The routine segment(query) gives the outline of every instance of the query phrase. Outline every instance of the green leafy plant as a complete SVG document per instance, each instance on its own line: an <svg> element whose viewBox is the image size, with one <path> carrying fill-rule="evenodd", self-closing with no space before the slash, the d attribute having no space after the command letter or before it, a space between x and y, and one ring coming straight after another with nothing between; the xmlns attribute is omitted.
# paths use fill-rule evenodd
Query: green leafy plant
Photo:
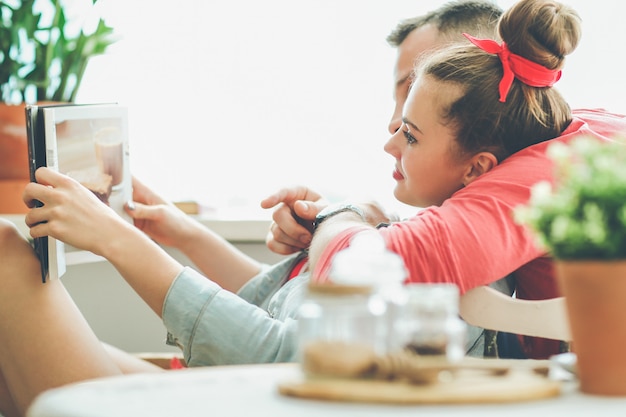
<svg viewBox="0 0 626 417"><path fill-rule="evenodd" d="M8 103L33 103L39 101L51 101L74 102L77 91L80 85L89 59L105 52L108 46L115 42L112 29L100 17L92 30L85 30L86 22L82 20L85 13L71 19L68 10L70 6L75 6L77 2L54 0L0 0L0 83L1 101ZM93 7L98 0L82 0L89 2L88 6Z"/></svg>
<svg viewBox="0 0 626 417"><path fill-rule="evenodd" d="M555 164L555 183L541 182L533 186L529 204L515 208L515 216L518 223L530 226L543 246L549 250L556 259L605 260L626 259L626 143L620 139L610 142L591 137L582 136L572 140L569 144L555 142L548 147L548 154Z"/></svg>

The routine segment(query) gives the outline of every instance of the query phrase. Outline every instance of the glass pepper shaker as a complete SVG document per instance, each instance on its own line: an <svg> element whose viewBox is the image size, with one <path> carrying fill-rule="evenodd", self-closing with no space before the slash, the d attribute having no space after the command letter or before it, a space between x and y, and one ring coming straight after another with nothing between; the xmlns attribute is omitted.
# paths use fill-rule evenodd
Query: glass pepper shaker
<svg viewBox="0 0 626 417"><path fill-rule="evenodd" d="M407 296L407 301L394 329L396 336L404 341L404 347L409 350L421 355L431 355L444 356L448 361L455 362L461 360L465 354L466 325L459 316L459 291L457 286L453 284L414 283L406 286Z"/></svg>

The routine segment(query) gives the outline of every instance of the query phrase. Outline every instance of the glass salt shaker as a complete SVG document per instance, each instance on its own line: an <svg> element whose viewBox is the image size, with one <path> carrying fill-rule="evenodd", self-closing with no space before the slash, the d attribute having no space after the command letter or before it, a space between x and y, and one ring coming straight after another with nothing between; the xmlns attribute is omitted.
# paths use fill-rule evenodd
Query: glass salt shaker
<svg viewBox="0 0 626 417"><path fill-rule="evenodd" d="M386 269L380 267L381 259L380 254L386 250L383 239L376 234L365 233L356 235L348 248L336 254L333 259L329 275L331 282L319 284L311 283L299 312L298 326L301 361L305 371L316 373L314 369L320 369L320 361L325 363L354 362L356 357L362 357L365 362L367 358L386 353L388 346L389 324L387 303L380 289L379 282Z"/></svg>
<svg viewBox="0 0 626 417"><path fill-rule="evenodd" d="M371 355L384 354L387 330L385 318L386 306L383 300L369 286L355 286L331 284L311 284L308 289L306 297L299 310L298 326L301 360L304 370L312 371L311 363L329 359L333 361L347 361L356 352L366 352ZM343 360L340 355L347 355Z"/></svg>

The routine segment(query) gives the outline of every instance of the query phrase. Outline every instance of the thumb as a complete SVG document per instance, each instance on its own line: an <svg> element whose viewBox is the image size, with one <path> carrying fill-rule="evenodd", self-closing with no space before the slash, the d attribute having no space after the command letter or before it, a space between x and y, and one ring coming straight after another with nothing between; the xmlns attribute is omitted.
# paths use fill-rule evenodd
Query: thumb
<svg viewBox="0 0 626 417"><path fill-rule="evenodd" d="M133 201L129 201L125 206L125 211L134 219L145 219L149 220L156 217L156 208L153 206L147 205Z"/></svg>
<svg viewBox="0 0 626 417"><path fill-rule="evenodd" d="M301 218L307 220L314 220L317 214L328 204L309 201L299 200L294 203L293 209L296 215Z"/></svg>

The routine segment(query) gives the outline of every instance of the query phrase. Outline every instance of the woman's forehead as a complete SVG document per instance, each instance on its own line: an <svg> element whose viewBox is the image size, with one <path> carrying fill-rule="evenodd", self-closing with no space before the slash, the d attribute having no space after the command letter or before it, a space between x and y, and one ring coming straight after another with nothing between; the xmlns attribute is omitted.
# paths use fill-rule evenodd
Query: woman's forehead
<svg viewBox="0 0 626 417"><path fill-rule="evenodd" d="M412 84L405 109L406 115L410 114L412 110L425 109L430 108L436 114L440 116L447 114L447 109L462 96L463 92L462 86L454 82L448 82L440 80L430 75L420 74L416 74L416 78Z"/></svg>

